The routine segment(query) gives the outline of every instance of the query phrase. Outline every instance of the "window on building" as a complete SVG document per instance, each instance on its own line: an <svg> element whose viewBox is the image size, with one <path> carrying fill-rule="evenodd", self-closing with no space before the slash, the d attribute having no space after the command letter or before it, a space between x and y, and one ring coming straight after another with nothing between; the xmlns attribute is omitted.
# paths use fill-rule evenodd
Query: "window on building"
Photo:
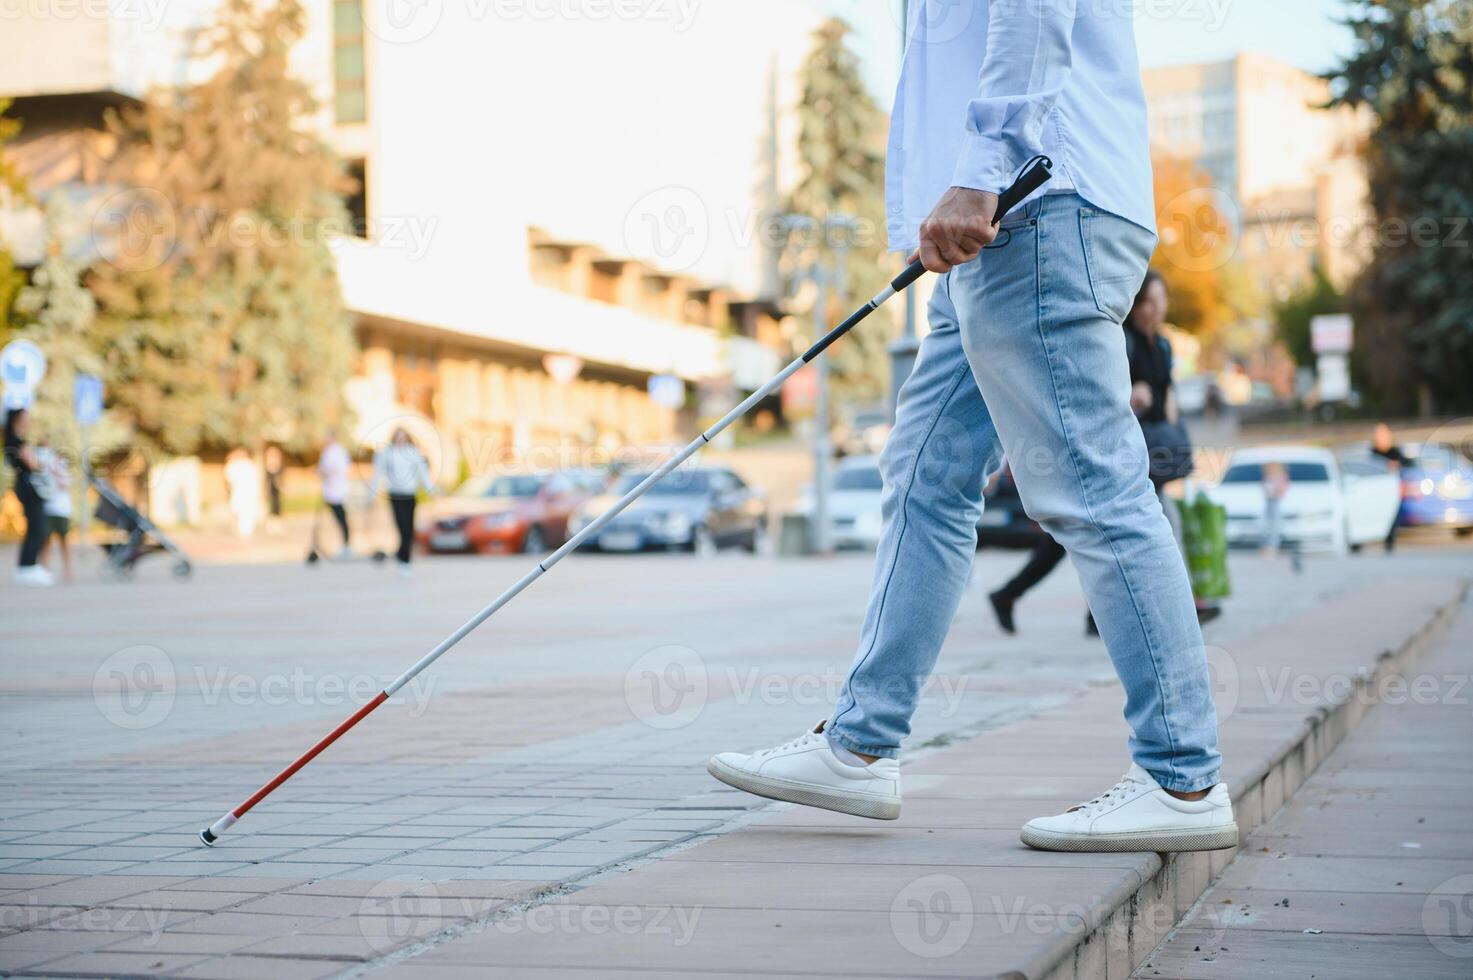
<svg viewBox="0 0 1473 980"><path fill-rule="evenodd" d="M338 123L354 123L366 121L366 85L364 33L361 0L334 0L333 8L334 22L334 54L335 118Z"/></svg>

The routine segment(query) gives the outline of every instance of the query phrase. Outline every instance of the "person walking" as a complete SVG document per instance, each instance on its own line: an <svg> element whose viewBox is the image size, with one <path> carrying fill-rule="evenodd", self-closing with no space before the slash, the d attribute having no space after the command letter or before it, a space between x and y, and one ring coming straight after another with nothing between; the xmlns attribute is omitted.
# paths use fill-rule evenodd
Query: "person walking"
<svg viewBox="0 0 1473 980"><path fill-rule="evenodd" d="M370 496L375 496L380 485L387 490L399 537L399 544L396 556L399 573L405 578L412 577L411 562L414 537L414 517L418 492L422 489L429 494L433 492L426 460L404 428L397 428L390 442L375 454Z"/></svg>
<svg viewBox="0 0 1473 980"><path fill-rule="evenodd" d="M228 453L224 469L224 476L228 489L229 503L237 535L242 538L252 537L261 517L260 475L249 454L243 448L237 448Z"/></svg>
<svg viewBox="0 0 1473 980"><path fill-rule="evenodd" d="M1067 850L1194 850L1234 846L1239 838L1226 785L1219 781L1220 757L1208 669L1185 564L1148 474L1147 448L1130 404L1130 374L1121 329L1156 243L1146 112L1128 6L975 2L961 31L940 0L914 3L892 120L888 182L890 243L940 275L928 310L931 328L899 396L896 423L882 456L884 524L867 611L852 666L829 718L791 741L752 753L721 752L707 766L716 779L756 794L871 818L897 819L902 805L898 754L961 597L974 555L984 480L1008 456L1026 509L1072 556L1126 695L1132 764L1118 784L1076 808L1025 823L1020 836L1029 846ZM1037 153L1053 159L1053 181L994 227L998 196Z"/></svg>
<svg viewBox="0 0 1473 980"><path fill-rule="evenodd" d="M267 499L267 515L266 524L268 532L274 534L280 533L283 525L283 501L284 455L279 447L273 444L266 447L263 457L263 469L265 480Z"/></svg>
<svg viewBox="0 0 1473 980"><path fill-rule="evenodd" d="M1389 469L1400 482L1402 472L1408 461L1406 455L1395 442L1392 431L1386 423L1378 423L1373 430L1371 446L1374 454L1386 460ZM1394 551L1399 521L1394 519L1383 543L1384 550L1388 555Z"/></svg>
<svg viewBox="0 0 1473 980"><path fill-rule="evenodd" d="M71 472L64 458L49 446L38 446L35 452L41 473L45 474L46 490L42 495L46 526L45 536L38 562L43 567L48 566L51 545L54 539L60 552L63 580L69 584L72 580L72 565L68 540L73 509Z"/></svg>
<svg viewBox="0 0 1473 980"><path fill-rule="evenodd" d="M43 565L39 564L39 557L47 534L44 500L38 485L41 475L40 463L28 441L30 430L30 412L24 408L12 408L6 414L4 428L4 458L13 473L12 489L21 504L26 524L13 581L19 586L48 587L55 584L55 579Z"/></svg>
<svg viewBox="0 0 1473 980"><path fill-rule="evenodd" d="M1169 301L1165 280L1157 271L1149 270L1137 293L1124 323L1131 384L1130 404L1140 423L1151 458L1150 478L1185 563L1186 558L1183 528L1176 502L1167 492L1168 486L1191 472L1191 450L1185 428L1181 426L1173 379L1174 361L1170 342L1161 331ZM1194 597L1194 605L1200 623L1204 624L1221 616L1221 606Z"/></svg>
<svg viewBox="0 0 1473 980"><path fill-rule="evenodd" d="M329 430L327 438L319 459L318 468L323 502L332 514L340 530L342 543L338 558L351 558L350 529L346 512L346 502L350 491L351 455L339 440L336 430Z"/></svg>

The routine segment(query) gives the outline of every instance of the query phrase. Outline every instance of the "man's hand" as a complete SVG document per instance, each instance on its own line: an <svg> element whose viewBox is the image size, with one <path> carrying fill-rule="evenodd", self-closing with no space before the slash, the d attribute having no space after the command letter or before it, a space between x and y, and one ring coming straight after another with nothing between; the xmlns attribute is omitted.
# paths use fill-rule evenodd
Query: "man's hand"
<svg viewBox="0 0 1473 980"><path fill-rule="evenodd" d="M937 273L945 273L977 258L983 248L992 243L998 234L992 222L999 202L997 194L952 186L941 199L920 227L920 247L908 261L919 258L927 270Z"/></svg>

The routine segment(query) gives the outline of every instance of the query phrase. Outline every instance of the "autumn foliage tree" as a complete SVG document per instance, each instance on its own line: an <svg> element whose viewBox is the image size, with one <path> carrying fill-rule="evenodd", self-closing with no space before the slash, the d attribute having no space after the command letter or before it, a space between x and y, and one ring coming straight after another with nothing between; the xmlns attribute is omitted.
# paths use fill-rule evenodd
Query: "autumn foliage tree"
<svg viewBox="0 0 1473 980"><path fill-rule="evenodd" d="M1236 246L1236 230L1226 211L1228 199L1213 188L1210 176L1190 163L1173 157L1160 155L1153 160L1159 243L1151 264L1165 279L1170 295L1170 322L1210 341L1233 317L1226 284Z"/></svg>
<svg viewBox="0 0 1473 980"><path fill-rule="evenodd" d="M340 163L310 123L318 110L307 85L289 70L290 51L306 32L307 18L298 0L259 5L249 0L223 0L214 27L204 33L194 63L209 74L199 83L153 93L140 108L122 111L109 121L120 146L108 172L113 190L93 225L104 257L87 282L100 304L93 335L106 355L110 402L133 426L141 449L177 453L272 441L303 448L317 441L342 413L342 393L355 348L327 241L349 227L340 194L347 189Z"/></svg>

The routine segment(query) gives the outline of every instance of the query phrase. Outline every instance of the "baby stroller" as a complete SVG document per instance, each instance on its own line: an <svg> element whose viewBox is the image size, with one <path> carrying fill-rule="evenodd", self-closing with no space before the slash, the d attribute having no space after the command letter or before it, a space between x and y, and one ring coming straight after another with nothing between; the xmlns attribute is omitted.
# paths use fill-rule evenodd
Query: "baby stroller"
<svg viewBox="0 0 1473 980"><path fill-rule="evenodd" d="M89 483L99 496L96 517L100 523L122 532L122 537L103 544L106 560L104 573L120 578L130 577L139 559L154 552L165 551L176 558L172 571L177 578L186 578L192 573L192 565L187 555L146 517L126 502L114 487L102 478L89 474Z"/></svg>

